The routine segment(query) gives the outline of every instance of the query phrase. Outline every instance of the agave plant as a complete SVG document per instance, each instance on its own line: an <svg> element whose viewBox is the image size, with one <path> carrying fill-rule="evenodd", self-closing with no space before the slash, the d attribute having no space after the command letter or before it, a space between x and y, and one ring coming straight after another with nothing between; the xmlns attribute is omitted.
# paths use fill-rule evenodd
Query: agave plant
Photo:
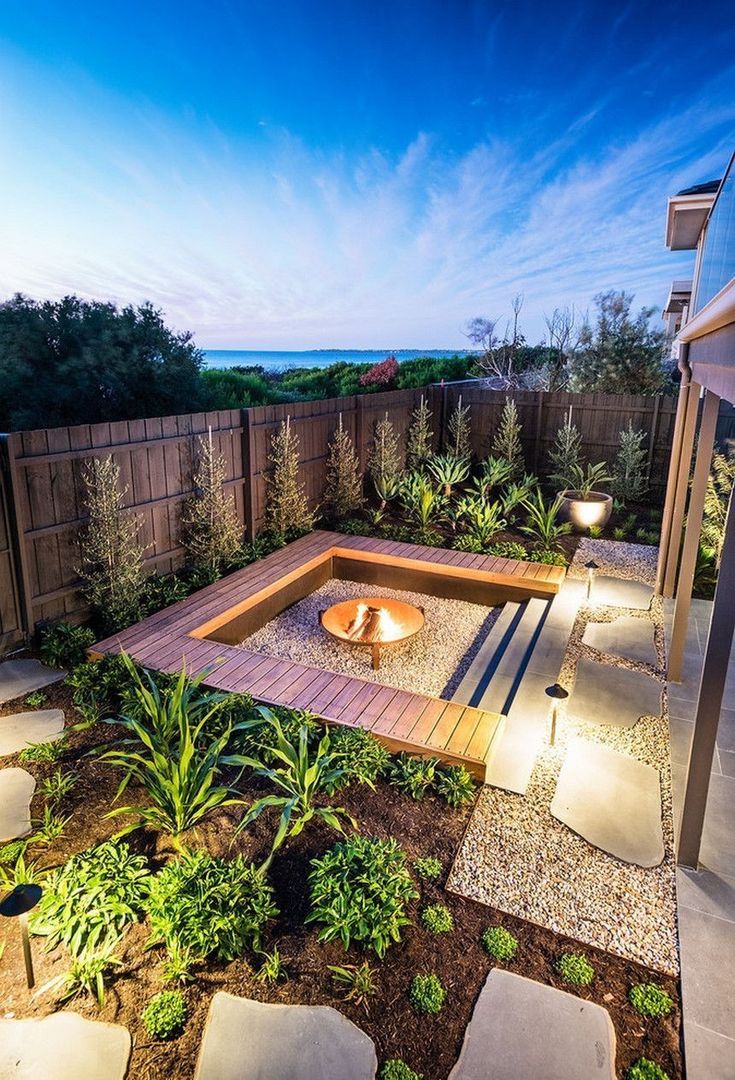
<svg viewBox="0 0 735 1080"><path fill-rule="evenodd" d="M400 477L394 474L390 474L374 478L374 484L379 501L381 511L384 511L389 501L396 497L399 493L401 488L401 482Z"/></svg>
<svg viewBox="0 0 735 1080"><path fill-rule="evenodd" d="M428 477L422 473L415 472L406 477L401 485L401 502L404 509L411 520L422 532L442 517L445 507L445 500L441 492L434 487Z"/></svg>
<svg viewBox="0 0 735 1080"><path fill-rule="evenodd" d="M474 486L478 494L485 496L492 490L505 484L511 477L513 470L512 464L504 458L490 455L481 462L479 475L474 479Z"/></svg>
<svg viewBox="0 0 735 1080"><path fill-rule="evenodd" d="M464 481L470 473L470 461L465 457L456 457L451 454L435 455L426 462L429 471L436 481L442 487L444 495L447 500L451 495L452 487Z"/></svg>
<svg viewBox="0 0 735 1080"><path fill-rule="evenodd" d="M265 796L254 802L243 816L235 831L235 836L252 823L267 809L276 808L281 810L281 815L270 853L260 869L266 872L275 853L288 837L299 835L307 823L317 817L339 832L344 833L343 822L344 818L356 829L357 824L344 808L314 805L316 796L329 790L335 790L344 776L344 769L335 766L335 759L331 752L329 734L325 735L312 753L309 746L308 729L304 726L300 728L297 744L286 739L277 717L266 710L262 710L274 728L276 739L270 745L269 754L276 762L271 766L256 758L243 755L231 755L228 763L252 768L256 775L270 781L278 787L283 794Z"/></svg>
<svg viewBox="0 0 735 1080"><path fill-rule="evenodd" d="M573 466L570 471L570 486L568 490L578 492L581 500L588 500L591 493L599 489L604 485L612 481L613 477L608 471L608 466L604 461L593 464L588 462L586 469L578 464Z"/></svg>
<svg viewBox="0 0 735 1080"><path fill-rule="evenodd" d="M523 504L528 514L526 524L521 526L521 530L535 541L538 547L545 551L558 550L560 537L571 532L572 527L569 522L559 523L557 517L564 497L558 495L553 502L546 503L540 490L536 490L533 496L526 497Z"/></svg>

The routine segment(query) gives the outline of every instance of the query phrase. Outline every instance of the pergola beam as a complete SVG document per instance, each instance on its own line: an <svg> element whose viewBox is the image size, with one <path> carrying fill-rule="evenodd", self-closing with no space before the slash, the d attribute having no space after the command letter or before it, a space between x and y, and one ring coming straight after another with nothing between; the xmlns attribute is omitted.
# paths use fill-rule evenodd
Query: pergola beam
<svg viewBox="0 0 735 1080"><path fill-rule="evenodd" d="M723 547L699 689L692 741L689 757L677 859L680 864L695 869L698 865L714 751L725 684L735 628L735 500L731 492L726 522Z"/></svg>
<svg viewBox="0 0 735 1080"><path fill-rule="evenodd" d="M676 597L668 660L668 681L681 682L683 662L691 600L705 500L719 412L720 398L710 391L705 391L704 404L701 421L680 567L676 592Z"/></svg>
<svg viewBox="0 0 735 1080"><path fill-rule="evenodd" d="M670 455L662 520L658 562L657 569L655 591L660 594L663 589L671 530L671 520L676 491L676 485L681 454L682 440L689 388L690 375L686 366L682 365L682 379L679 390Z"/></svg>
<svg viewBox="0 0 735 1080"><path fill-rule="evenodd" d="M701 385L692 381L687 388L684 409L680 452L678 458L673 496L669 513L668 540L660 590L665 598L674 596L682 539L682 534L689 487L689 479L696 432Z"/></svg>

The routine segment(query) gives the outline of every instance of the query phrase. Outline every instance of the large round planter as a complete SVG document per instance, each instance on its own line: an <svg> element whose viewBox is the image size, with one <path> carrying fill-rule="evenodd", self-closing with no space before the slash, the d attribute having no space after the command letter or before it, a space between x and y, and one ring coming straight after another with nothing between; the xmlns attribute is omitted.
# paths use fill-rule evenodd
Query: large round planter
<svg viewBox="0 0 735 1080"><path fill-rule="evenodd" d="M561 521L571 523L574 529L580 531L585 531L591 527L604 527L609 520L612 512L613 504L612 496L602 492L591 492L588 497L583 499L579 491L567 490L559 493L562 499L558 516Z"/></svg>

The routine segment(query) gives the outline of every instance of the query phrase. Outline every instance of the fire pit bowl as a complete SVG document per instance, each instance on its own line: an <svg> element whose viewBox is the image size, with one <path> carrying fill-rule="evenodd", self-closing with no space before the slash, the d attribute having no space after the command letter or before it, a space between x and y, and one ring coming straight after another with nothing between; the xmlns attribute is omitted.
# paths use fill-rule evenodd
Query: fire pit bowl
<svg viewBox="0 0 735 1080"><path fill-rule="evenodd" d="M418 633L424 626L425 618L423 609L395 599L381 598L360 598L340 602L319 613L321 625L334 638L353 644L371 647L373 669L378 671L380 664L380 648L404 641Z"/></svg>

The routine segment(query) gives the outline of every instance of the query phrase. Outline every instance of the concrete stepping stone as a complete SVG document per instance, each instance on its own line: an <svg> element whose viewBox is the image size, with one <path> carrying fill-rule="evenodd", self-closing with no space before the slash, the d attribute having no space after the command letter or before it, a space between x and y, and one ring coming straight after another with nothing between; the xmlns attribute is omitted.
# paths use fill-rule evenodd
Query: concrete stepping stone
<svg viewBox="0 0 735 1080"><path fill-rule="evenodd" d="M0 769L0 842L5 842L28 835L31 830L30 805L36 786L35 778L24 769L13 767Z"/></svg>
<svg viewBox="0 0 735 1080"><path fill-rule="evenodd" d="M593 845L626 862L645 867L653 867L660 864L664 856L659 770L605 745L576 738L570 744L560 773L551 807L552 815Z"/></svg>
<svg viewBox="0 0 735 1080"><path fill-rule="evenodd" d="M479 996L466 1032L460 1056L449 1076L449 1080L565 1080L615 1080L615 1033L609 1013L605 1008L554 988L500 969L492 969Z"/></svg>
<svg viewBox="0 0 735 1080"><path fill-rule="evenodd" d="M647 674L583 657L578 661L575 686L569 700L568 714L586 722L619 727L631 727L643 716L660 716L662 684Z"/></svg>
<svg viewBox="0 0 735 1080"><path fill-rule="evenodd" d="M10 660L0 663L0 704L4 703L56 682L65 677L69 673L64 670L50 668L35 659L25 659L23 660Z"/></svg>
<svg viewBox="0 0 735 1080"><path fill-rule="evenodd" d="M657 657L654 640L654 627L651 619L632 616L620 616L611 622L601 623L588 623L582 639L584 643L602 652L657 666Z"/></svg>
<svg viewBox="0 0 735 1080"><path fill-rule="evenodd" d="M650 606L653 595L653 588L643 582L619 578L608 575L599 575L594 578L591 594L590 603L594 606L604 605L647 610Z"/></svg>
<svg viewBox="0 0 735 1080"><path fill-rule="evenodd" d="M267 1004L219 992L212 998L198 1059L195 1080L315 1080L374 1080L377 1069L377 1056L372 1040L343 1015L331 1007Z"/></svg>
<svg viewBox="0 0 735 1080"><path fill-rule="evenodd" d="M0 1020L0 1080L124 1080L131 1049L131 1038L127 1029L121 1025L88 1020L72 1012L62 1011L40 1019Z"/></svg>
<svg viewBox="0 0 735 1080"><path fill-rule="evenodd" d="M0 757L16 753L31 744L56 741L63 735L64 725L64 712L59 708L46 710L23 712L0 718Z"/></svg>

